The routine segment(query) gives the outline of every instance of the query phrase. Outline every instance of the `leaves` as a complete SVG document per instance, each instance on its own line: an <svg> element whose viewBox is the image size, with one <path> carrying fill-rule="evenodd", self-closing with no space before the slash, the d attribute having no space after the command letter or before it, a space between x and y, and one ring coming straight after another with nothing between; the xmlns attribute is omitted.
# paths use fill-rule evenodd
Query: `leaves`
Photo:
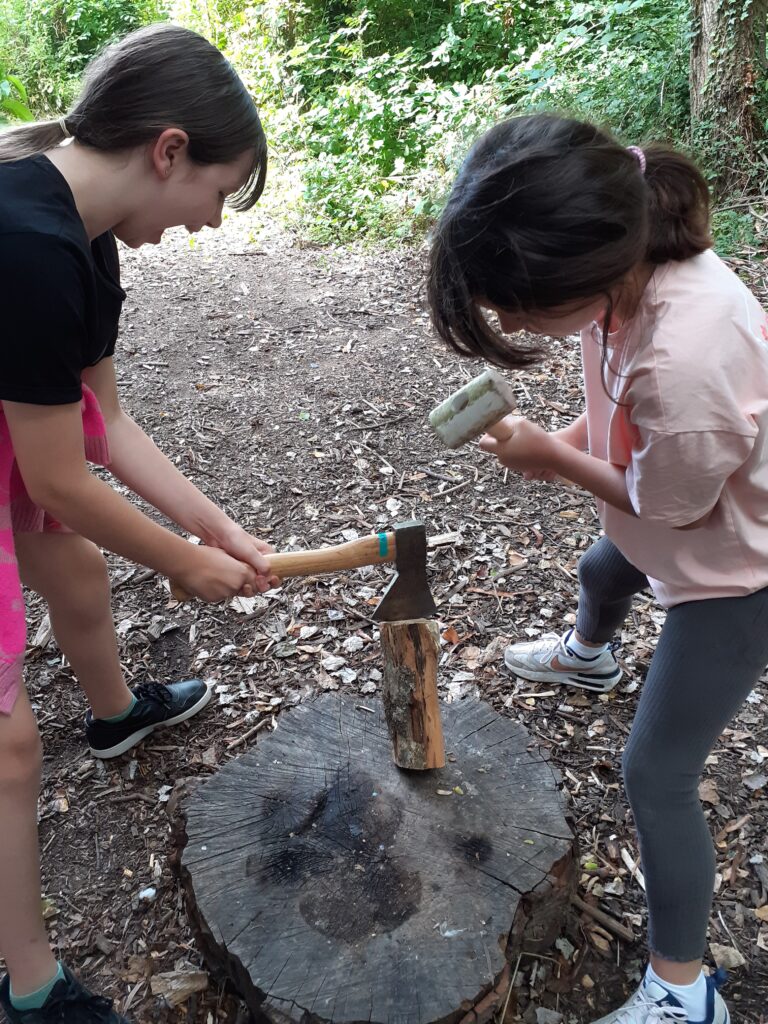
<svg viewBox="0 0 768 1024"><path fill-rule="evenodd" d="M27 92L20 79L6 71L0 63L0 109L5 111L15 118L22 121L30 121L34 119L32 114L27 105Z"/></svg>

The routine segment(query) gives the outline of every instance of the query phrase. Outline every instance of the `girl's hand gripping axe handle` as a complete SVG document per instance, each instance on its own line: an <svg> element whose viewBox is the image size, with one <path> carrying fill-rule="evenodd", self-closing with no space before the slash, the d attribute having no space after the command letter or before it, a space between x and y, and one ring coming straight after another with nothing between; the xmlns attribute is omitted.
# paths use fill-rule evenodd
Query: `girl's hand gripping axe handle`
<svg viewBox="0 0 768 1024"><path fill-rule="evenodd" d="M397 572L373 615L375 620L387 620L426 617L436 614L436 608L428 587L426 573L426 531L423 523L412 521L396 524L392 530L338 545L320 549L270 554L265 556L269 564L271 573L282 579L322 574L370 565L395 562ZM193 596L175 581L171 580L170 585L174 598L179 601L188 600Z"/></svg>

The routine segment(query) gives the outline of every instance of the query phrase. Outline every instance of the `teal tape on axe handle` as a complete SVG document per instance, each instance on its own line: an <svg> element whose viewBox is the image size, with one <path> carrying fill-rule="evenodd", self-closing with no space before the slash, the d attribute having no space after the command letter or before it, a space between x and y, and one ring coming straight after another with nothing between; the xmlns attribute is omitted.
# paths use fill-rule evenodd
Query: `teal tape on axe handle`
<svg viewBox="0 0 768 1024"><path fill-rule="evenodd" d="M381 532L378 534L379 544L379 553L380 557L385 558L388 554L388 540L386 532Z"/></svg>

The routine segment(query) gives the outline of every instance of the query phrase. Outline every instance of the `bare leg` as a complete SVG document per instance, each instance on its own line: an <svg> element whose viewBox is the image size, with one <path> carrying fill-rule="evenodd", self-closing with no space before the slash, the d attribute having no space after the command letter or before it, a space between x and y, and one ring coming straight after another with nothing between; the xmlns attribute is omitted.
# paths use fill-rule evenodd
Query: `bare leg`
<svg viewBox="0 0 768 1024"><path fill-rule="evenodd" d="M603 643L596 643L586 640L574 629L574 635L577 641L581 643L585 646L595 648L602 648L606 645Z"/></svg>
<svg viewBox="0 0 768 1024"><path fill-rule="evenodd" d="M37 806L41 777L41 748L39 734L26 692L22 691L10 716L0 715L0 822L5 823L0 833L0 952L5 960L15 995L26 995L44 986L56 974L57 964L50 947L41 911L41 890L37 814Z"/></svg>
<svg viewBox="0 0 768 1024"><path fill-rule="evenodd" d="M697 981L702 969L702 960L696 960L684 963L666 960L652 953L650 959L651 964L658 977L674 985L691 985Z"/></svg>
<svg viewBox="0 0 768 1024"><path fill-rule="evenodd" d="M110 601L110 588L104 558L93 543L78 535L70 533L16 534L16 551L23 583L46 599L54 634L88 699L94 717L103 718L114 716L126 710L132 699L120 665Z"/></svg>

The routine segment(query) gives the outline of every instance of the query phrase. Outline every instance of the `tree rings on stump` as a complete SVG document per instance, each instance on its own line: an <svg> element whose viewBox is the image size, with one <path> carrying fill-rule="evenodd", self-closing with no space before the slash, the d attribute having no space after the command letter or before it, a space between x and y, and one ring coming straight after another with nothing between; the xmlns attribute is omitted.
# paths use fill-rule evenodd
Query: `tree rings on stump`
<svg viewBox="0 0 768 1024"><path fill-rule="evenodd" d="M522 949L539 950L552 943L565 917L575 879L573 844L558 775L519 723L500 716L484 702L467 700L442 707L448 764L442 769L409 773L394 766L381 703L332 694L320 696L280 715L277 731L261 737L257 746L198 786L184 806L187 839L180 861L189 909L199 944L212 968L228 976L257 1019L279 1022L386 1022L390 1024L456 1023L491 987L509 959Z"/></svg>

